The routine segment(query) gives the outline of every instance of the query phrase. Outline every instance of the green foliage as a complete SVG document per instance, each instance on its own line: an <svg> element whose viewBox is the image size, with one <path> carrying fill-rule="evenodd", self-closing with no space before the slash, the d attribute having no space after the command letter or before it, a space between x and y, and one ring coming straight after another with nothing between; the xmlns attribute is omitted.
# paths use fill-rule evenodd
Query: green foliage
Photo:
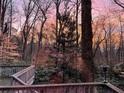
<svg viewBox="0 0 124 93"><path fill-rule="evenodd" d="M79 82L83 82L84 80L80 72L75 69L72 68L68 66L62 66L58 68L57 66L57 68L51 67L46 68L40 67L36 70L35 76L35 80L34 84L46 84L50 83L51 77L53 75L55 74L53 73L59 74L59 72L62 72L63 76L64 77L60 77L63 78L63 83L68 83L69 82L74 83Z"/></svg>
<svg viewBox="0 0 124 93"><path fill-rule="evenodd" d="M111 83L116 85L120 84L124 84L124 82L123 78L122 78L117 75L119 74L114 71L112 70L114 69L108 69L107 74L106 72L106 77L107 81ZM95 81L98 82L103 82L105 79L105 74L101 69L97 69L97 72L95 74Z"/></svg>
<svg viewBox="0 0 124 93"><path fill-rule="evenodd" d="M49 83L51 75L56 72L57 69L52 67L44 68L41 67L37 68L37 69L35 73L35 80L34 84L40 84Z"/></svg>
<svg viewBox="0 0 124 93"><path fill-rule="evenodd" d="M63 66L63 69L64 77L67 83L68 82L75 83L80 82L84 82L83 76L82 75L79 71L68 66Z"/></svg>

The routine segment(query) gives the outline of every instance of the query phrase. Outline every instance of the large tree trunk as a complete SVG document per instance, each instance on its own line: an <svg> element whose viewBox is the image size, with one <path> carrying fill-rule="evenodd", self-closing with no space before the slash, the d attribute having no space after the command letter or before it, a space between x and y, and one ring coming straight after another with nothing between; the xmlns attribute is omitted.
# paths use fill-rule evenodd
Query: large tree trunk
<svg viewBox="0 0 124 93"><path fill-rule="evenodd" d="M2 15L1 10L1 0L0 2L0 32L2 30L1 27L1 13Z"/></svg>
<svg viewBox="0 0 124 93"><path fill-rule="evenodd" d="M58 7L56 5L56 45L57 43L57 39L58 27Z"/></svg>
<svg viewBox="0 0 124 93"><path fill-rule="evenodd" d="M94 75L93 76L94 68L93 59L92 44L92 40L93 36L92 29L92 22L91 24L92 19L91 6L91 0L83 0L81 1L82 7L82 36L81 40L82 39L81 43L82 51L82 57L85 64L86 62L86 65L89 71L88 70L89 74L88 72L86 76L83 77L86 77L86 81L89 82L89 81L93 81L94 77L93 79Z"/></svg>
<svg viewBox="0 0 124 93"><path fill-rule="evenodd" d="M77 36L76 42L78 48L78 41L79 37L78 30L78 16L79 4L79 0L77 0L76 3L76 38Z"/></svg>
<svg viewBox="0 0 124 93"><path fill-rule="evenodd" d="M41 21L40 32L38 38L38 50L37 48L38 52L37 50L38 53L41 47L42 49L43 43L43 30L46 20L46 18L42 23Z"/></svg>
<svg viewBox="0 0 124 93"><path fill-rule="evenodd" d="M12 24L12 19L13 15L12 17L13 11L13 3L12 2L14 1L11 0L10 3L10 27L9 36L11 36Z"/></svg>
<svg viewBox="0 0 124 93"><path fill-rule="evenodd" d="M27 41L27 37L24 38L22 53L24 53L22 55L22 59L25 60L26 60L26 53Z"/></svg>

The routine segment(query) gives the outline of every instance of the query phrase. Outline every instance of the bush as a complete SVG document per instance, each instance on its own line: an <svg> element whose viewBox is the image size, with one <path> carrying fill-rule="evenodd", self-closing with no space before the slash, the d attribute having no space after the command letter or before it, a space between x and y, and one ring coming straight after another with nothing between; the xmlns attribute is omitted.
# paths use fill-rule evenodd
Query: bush
<svg viewBox="0 0 124 93"><path fill-rule="evenodd" d="M35 80L34 84L45 84L52 83L50 82L55 83L59 83L57 82L66 83L71 82L72 83L83 82L84 80L80 72L79 71L68 66L64 66L66 65L59 67L58 68L50 67L45 68L41 67L39 67L36 71L35 76ZM55 82L51 82L54 80ZM59 80L58 82L56 81Z"/></svg>
<svg viewBox="0 0 124 93"><path fill-rule="evenodd" d="M49 83L51 75L56 72L57 69L55 68L50 67L46 68L39 67L39 69L38 67L35 73L35 79L34 84L44 84Z"/></svg>

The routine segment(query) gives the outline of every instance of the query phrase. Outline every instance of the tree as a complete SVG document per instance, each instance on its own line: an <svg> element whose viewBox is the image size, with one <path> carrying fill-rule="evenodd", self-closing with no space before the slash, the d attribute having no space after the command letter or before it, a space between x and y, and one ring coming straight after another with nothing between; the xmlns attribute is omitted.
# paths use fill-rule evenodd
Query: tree
<svg viewBox="0 0 124 93"><path fill-rule="evenodd" d="M21 57L18 50L18 46L17 43L12 41L12 37L7 37L3 39L0 46L0 61L1 59L4 63L4 61L7 62L13 62L19 60L20 56Z"/></svg>
<svg viewBox="0 0 124 93"><path fill-rule="evenodd" d="M119 44L117 52L118 59L116 60L120 63L123 62L124 59L123 58L124 54L123 56L124 46L124 42L123 31L124 19L123 21L122 17L120 13L118 17L120 18L118 18L119 20L120 33L119 38Z"/></svg>
<svg viewBox="0 0 124 93"><path fill-rule="evenodd" d="M82 11L82 30L81 45L82 53L82 57L85 63L86 63L88 68L90 72L86 74L88 75L84 77L88 77L86 79L86 81L93 81L94 64L93 59L93 55L92 46L93 42L92 41L93 37L92 28L92 22L91 24L92 20L91 5L91 0L81 0L82 9L81 7Z"/></svg>
<svg viewBox="0 0 124 93"><path fill-rule="evenodd" d="M9 35L11 36L12 25L12 21L14 20L12 20L13 14L13 2L12 1L14 0L11 0L10 3L10 28Z"/></svg>
<svg viewBox="0 0 124 93"><path fill-rule="evenodd" d="M0 41L2 42L0 42L2 46L1 47L7 46L5 45L8 43L8 44L9 47L9 40L10 42L11 37L9 36L11 36L12 24L13 17L14 13L13 10L14 12L14 5L13 0L0 0ZM5 52L1 51L0 51L2 55L7 56L5 55L9 55L4 51ZM7 38L8 41L7 43L6 41L2 41L5 40L6 40Z"/></svg>
<svg viewBox="0 0 124 93"><path fill-rule="evenodd" d="M77 38L76 43L77 41L77 46L79 46L78 42L79 44L79 38L78 27L78 23L79 25L78 21L79 9L81 1L82 0L76 0L76 32Z"/></svg>
<svg viewBox="0 0 124 93"><path fill-rule="evenodd" d="M110 21L108 18L107 20L104 26L103 25L103 30L104 30L106 34L105 35L105 39L103 45L103 53L105 57L105 61L107 65L108 64L111 68L112 64L112 62L116 61L115 60L114 57L115 59L115 54L114 56L115 52L114 54L115 50L114 52L115 47L115 43L112 36L114 36L115 25L111 22ZM108 21L110 22L107 22Z"/></svg>
<svg viewBox="0 0 124 93"><path fill-rule="evenodd" d="M92 23L93 27L93 58L96 57L97 51L100 51L98 52L102 51L100 49L100 45L104 42L106 34L106 31L102 30L104 29L105 21L105 17L103 16L99 16L101 17L98 17L93 20L93 25Z"/></svg>
<svg viewBox="0 0 124 93"><path fill-rule="evenodd" d="M64 51L66 47L67 48L71 49L71 48L76 46L75 42L76 42L77 39L76 34L76 21L71 17L73 16L71 16L69 11L66 12L59 17L59 27L60 25L59 30L58 39L57 43L58 41L58 47L56 47L60 50L62 47L63 49ZM62 46L63 47L60 46L61 44Z"/></svg>
<svg viewBox="0 0 124 93"><path fill-rule="evenodd" d="M6 25L4 24L9 23L7 24L9 28L8 30L6 30L6 32L10 30L9 29L10 29L12 25L11 26L12 22L12 6L13 8L12 4L12 0L0 0L0 29L2 33L4 32L5 34L5 29ZM10 14L11 16L11 17L7 15ZM9 26L10 23L10 28ZM10 21L10 19L11 19L11 20Z"/></svg>
<svg viewBox="0 0 124 93"><path fill-rule="evenodd" d="M35 3L31 0L27 1L29 2L24 2L24 6L25 20L24 25L22 30L23 40L22 54L22 59L26 60L25 59L26 55L25 56L26 52L25 54L26 50L25 52L26 48L28 39L28 37L32 28L36 21L39 10L39 6L37 9ZM36 9L36 12L34 12L34 9Z"/></svg>
<svg viewBox="0 0 124 93"><path fill-rule="evenodd" d="M38 1L34 0L34 1L37 6L38 8L39 6L40 13L39 11L38 17L38 21L42 22L40 24L40 30L38 34L38 52L39 50L42 46L43 42L42 43L43 33L43 29L45 24L47 20L47 16L49 9L50 8L52 3L51 0L36 0Z"/></svg>
<svg viewBox="0 0 124 93"><path fill-rule="evenodd" d="M57 46L58 33L58 22L60 14L59 10L60 6L60 5L62 2L62 0L53 0L54 3L56 8L56 31L55 36L56 34L56 44Z"/></svg>
<svg viewBox="0 0 124 93"><path fill-rule="evenodd" d="M62 45L64 45L64 42L61 42L63 40L60 40L60 38L62 39L63 36L67 39L66 37L68 37L67 32L73 33L73 34L76 33L76 34L75 34L76 40L75 40L76 42L78 37L77 33L75 32L77 32L78 29L76 29L77 23L76 25L75 19L76 21L75 14L75 10L76 12L74 5L75 7L77 2L73 2L70 0L64 0L62 1L60 0L60 2L56 0L55 5L56 3L56 9L57 7L56 12L58 11L57 15L56 13L56 19L57 17L56 21L57 19L56 23L57 21L56 26L57 26L56 29L57 27L56 32L56 45L58 46L55 46L59 49L60 42ZM61 7L63 7L63 10L61 10ZM59 5L63 4L62 5L62 6ZM66 43L68 42L65 42L65 44ZM65 37L64 35L65 33Z"/></svg>

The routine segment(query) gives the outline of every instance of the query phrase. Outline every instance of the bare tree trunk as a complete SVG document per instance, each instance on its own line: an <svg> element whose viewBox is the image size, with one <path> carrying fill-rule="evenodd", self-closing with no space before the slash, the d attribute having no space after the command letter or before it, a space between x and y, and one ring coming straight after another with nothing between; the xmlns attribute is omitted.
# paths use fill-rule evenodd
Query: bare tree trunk
<svg viewBox="0 0 124 93"><path fill-rule="evenodd" d="M59 15L59 5L56 5L56 45L59 45L57 44L58 36L58 25L59 21L58 23Z"/></svg>
<svg viewBox="0 0 124 93"><path fill-rule="evenodd" d="M33 35L34 31L32 34L31 41L31 45L30 43L31 47L30 45L30 51L31 59L33 56L32 57L33 52L33 48L34 40L34 35L33 37L34 33Z"/></svg>
<svg viewBox="0 0 124 93"><path fill-rule="evenodd" d="M105 55L106 63L109 63L108 54L108 43L107 38L106 36L105 45Z"/></svg>
<svg viewBox="0 0 124 93"><path fill-rule="evenodd" d="M24 40L22 52L23 54L22 55L22 59L25 60L26 52L27 41L27 37L25 37Z"/></svg>
<svg viewBox="0 0 124 93"><path fill-rule="evenodd" d="M120 32L120 39L119 46L118 50L119 56L117 61L122 62L124 61L123 59L122 61L123 57L122 59L123 55L122 57L121 54L123 50L122 49L124 48L124 44L122 43L124 43L123 34L123 26L121 16L119 16L119 20Z"/></svg>
<svg viewBox="0 0 124 93"><path fill-rule="evenodd" d="M56 7L56 45L57 43L57 39L58 27L58 15L57 17L58 13L58 7Z"/></svg>
<svg viewBox="0 0 124 93"><path fill-rule="evenodd" d="M38 52L42 46L42 42L43 34L43 28L46 21L46 17L45 19L41 24L39 37L38 44Z"/></svg>
<svg viewBox="0 0 124 93"><path fill-rule="evenodd" d="M2 4L1 6L1 0L0 1L0 33L2 29L1 26L1 18L2 14L1 16L2 12L1 14L1 8Z"/></svg>
<svg viewBox="0 0 124 93"><path fill-rule="evenodd" d="M59 8L62 1L63 0L54 0L54 2L56 9L56 33L55 31L56 39L56 45L58 48L58 36L59 38L58 34L59 34L58 30L59 18L60 14L59 16L60 12L59 14Z"/></svg>
<svg viewBox="0 0 124 93"><path fill-rule="evenodd" d="M93 58L92 43L93 34L92 31L92 26L91 22L92 20L91 5L91 0L83 0L81 1L82 7L82 36L81 40L82 52L82 58L87 65L87 67L89 71L89 73L87 73L87 76L85 76L86 81L93 81L94 77L93 75L94 71L94 65Z"/></svg>
<svg viewBox="0 0 124 93"><path fill-rule="evenodd" d="M11 0L10 7L11 5L10 14L10 30L9 35L11 36L12 24L12 0Z"/></svg>
<svg viewBox="0 0 124 93"><path fill-rule="evenodd" d="M76 43L78 47L78 38L79 40L78 31L78 16L79 4L79 0L77 0L76 5L76 38L77 36Z"/></svg>
<svg viewBox="0 0 124 93"><path fill-rule="evenodd" d="M37 17L39 10L39 6L37 9L33 19L32 20L30 26L29 23L30 18L31 19L30 15L31 15L35 6L35 4L33 4L32 8L31 5L32 0L30 0L30 2L28 4L28 8L27 12L28 12L26 15L26 19L24 24L23 33L23 37L24 41L22 50L23 54L22 57L24 61L26 56L25 53L26 55L26 50L28 38L29 35L31 30L37 19ZM30 11L30 12L29 13L29 11Z"/></svg>
<svg viewBox="0 0 124 93"><path fill-rule="evenodd" d="M35 24L34 22L34 27L33 27L31 39L30 50L30 57L31 55L30 60L32 60L34 49L35 51L34 46L34 39L35 33L34 35L35 29Z"/></svg>

